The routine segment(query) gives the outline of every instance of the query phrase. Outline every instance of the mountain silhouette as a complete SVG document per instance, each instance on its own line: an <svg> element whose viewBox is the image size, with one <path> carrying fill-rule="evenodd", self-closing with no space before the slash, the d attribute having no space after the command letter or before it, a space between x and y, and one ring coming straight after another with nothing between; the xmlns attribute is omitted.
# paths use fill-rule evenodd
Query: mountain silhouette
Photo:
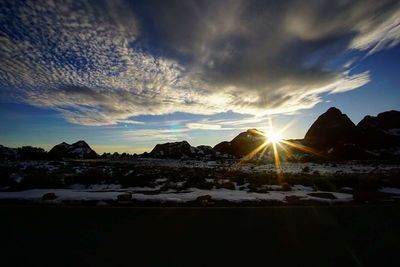
<svg viewBox="0 0 400 267"><path fill-rule="evenodd" d="M307 132L304 138L303 143L308 146L318 149L329 149L333 147L347 143L353 143L356 141L357 133L357 129L354 123L350 120L346 114L344 114L338 109L334 107L330 107L326 112L319 116L315 122L311 126Z"/></svg>
<svg viewBox="0 0 400 267"><path fill-rule="evenodd" d="M348 116L335 107L331 107L326 112L319 116L306 133L304 139L288 140L290 142L302 145L318 152L313 158L322 156L327 159L343 160L354 159L398 158L400 149L400 112L394 110L381 113L376 116L366 116L356 125L350 120ZM223 141L213 147L204 145L193 147L186 141L157 144L150 153L144 153L140 155L134 155L131 157L170 158L175 159L186 158L209 159L221 157L228 157L241 158L251 153L264 144L267 139L263 132L256 129L250 129L240 133L230 141ZM28 146L17 148L10 148L0 145L0 158L5 160L12 159L94 159L100 157L85 141L81 140L71 144L63 142L53 147L48 153L42 149ZM293 152L308 153L298 147L283 143L280 144Z"/></svg>
<svg viewBox="0 0 400 267"><path fill-rule="evenodd" d="M212 147L203 145L196 147L191 146L187 141L182 141L180 142L172 142L161 144L157 144L149 154L148 157L159 158L171 158L175 159L189 157L210 157L216 155Z"/></svg>
<svg viewBox="0 0 400 267"><path fill-rule="evenodd" d="M242 157L247 155L262 145L266 140L266 136L260 131L256 129L250 129L245 132L242 132L229 142L225 141L218 144L213 149L222 154L228 154L232 155L236 157Z"/></svg>
<svg viewBox="0 0 400 267"><path fill-rule="evenodd" d="M392 110L393 111L384 112L379 114L375 117L371 116L367 116L362 119L357 126L359 133L359 138L358 143L363 147L370 149L379 149L395 147L400 145L400 112Z"/></svg>
<svg viewBox="0 0 400 267"><path fill-rule="evenodd" d="M63 142L53 147L48 153L50 158L59 159L63 158L84 159L89 159L96 158L99 156L98 155L85 141L81 140L71 144L69 144L65 142Z"/></svg>

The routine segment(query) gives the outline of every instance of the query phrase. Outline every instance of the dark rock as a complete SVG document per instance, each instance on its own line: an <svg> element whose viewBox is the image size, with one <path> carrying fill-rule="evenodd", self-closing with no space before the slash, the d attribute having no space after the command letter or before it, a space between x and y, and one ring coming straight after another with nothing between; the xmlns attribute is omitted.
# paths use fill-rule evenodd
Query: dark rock
<svg viewBox="0 0 400 267"><path fill-rule="evenodd" d="M149 154L150 157L159 158L173 158L178 159L184 157L188 157L193 154L195 153L195 152L192 146L186 141L181 141L183 142L174 142L162 144L157 144Z"/></svg>
<svg viewBox="0 0 400 267"><path fill-rule="evenodd" d="M388 195L384 193L377 191L354 191L353 193L353 197L354 201L365 202L382 200L389 197L388 196Z"/></svg>
<svg viewBox="0 0 400 267"><path fill-rule="evenodd" d="M43 200L53 200L57 198L57 197L55 193L49 192L50 193L45 193L42 197Z"/></svg>
<svg viewBox="0 0 400 267"><path fill-rule="evenodd" d="M230 181L225 181L227 182L223 182L217 185L219 187L217 188L222 188L231 190L235 190L235 185L234 183Z"/></svg>
<svg viewBox="0 0 400 267"><path fill-rule="evenodd" d="M213 204L212 199L213 198L209 195L204 195L197 197L195 201L199 204L204 205L208 205Z"/></svg>
<svg viewBox="0 0 400 267"><path fill-rule="evenodd" d="M328 199L336 199L336 198L332 193L318 192L312 192L314 193L310 193L307 195L314 197Z"/></svg>
<svg viewBox="0 0 400 267"><path fill-rule="evenodd" d="M215 155L215 151L214 150L211 146L201 145L196 147L197 151L197 154L202 155Z"/></svg>
<svg viewBox="0 0 400 267"><path fill-rule="evenodd" d="M17 148L17 152L22 159L38 160L42 160L47 158L47 153L43 148L28 146L22 146L24 147Z"/></svg>
<svg viewBox="0 0 400 267"><path fill-rule="evenodd" d="M298 196L286 196L285 199L287 203L292 204L298 204L302 202L302 198Z"/></svg>
<svg viewBox="0 0 400 267"><path fill-rule="evenodd" d="M125 194L121 194L117 196L117 200L120 201L131 201L132 199L132 195L128 193L123 193Z"/></svg>
<svg viewBox="0 0 400 267"><path fill-rule="evenodd" d="M364 119L360 121L357 127L360 133L358 143L363 147L369 149L382 149L395 147L400 146L400 111L391 111L380 113L377 117L369 116L364 117Z"/></svg>
<svg viewBox="0 0 400 267"><path fill-rule="evenodd" d="M17 149L13 148L11 148L0 145L0 159L4 160L15 159L19 157L19 155Z"/></svg>
<svg viewBox="0 0 400 267"><path fill-rule="evenodd" d="M66 157L70 156L68 154L69 148L70 150L71 145L64 142L62 142L62 143L55 146L49 151L49 156L52 158L57 159Z"/></svg>
<svg viewBox="0 0 400 267"><path fill-rule="evenodd" d="M233 154L233 151L231 143L227 141L224 141L214 146L214 150L222 154L229 154L229 155Z"/></svg>
<svg viewBox="0 0 400 267"><path fill-rule="evenodd" d="M318 149L329 149L338 145L349 143L354 143L356 139L357 135L357 129L354 123L344 114L340 110L336 108L332 107L327 111L323 114L315 121L307 132L303 141L305 145Z"/></svg>
<svg viewBox="0 0 400 267"><path fill-rule="evenodd" d="M214 150L222 154L227 154L232 155L236 157L242 157L247 155L254 151L265 143L266 137L262 132L255 129L250 129L245 132L242 132L231 141L229 142L222 142L218 144L214 147Z"/></svg>
<svg viewBox="0 0 400 267"><path fill-rule="evenodd" d="M283 183L281 186L281 191L291 191L292 190L291 186L287 183Z"/></svg>
<svg viewBox="0 0 400 267"><path fill-rule="evenodd" d="M377 158L376 154L370 152L363 149L359 146L355 144L343 144L339 145L339 143L332 151L331 153L328 153L329 159L340 160L353 160L357 159L362 160L371 160Z"/></svg>
<svg viewBox="0 0 400 267"><path fill-rule="evenodd" d="M384 130L388 130L400 128L400 111L399 111L391 110L393 111L389 111L378 114L377 117L369 116L364 117L364 119L359 122L357 126L361 128L379 128Z"/></svg>
<svg viewBox="0 0 400 267"><path fill-rule="evenodd" d="M215 151L211 146L201 145L197 147L191 146L186 140L181 142L174 142L162 144L157 144L150 153L148 153L147 157L156 158L169 158L173 159L188 158L204 158L209 159L215 156Z"/></svg>
<svg viewBox="0 0 400 267"><path fill-rule="evenodd" d="M55 146L50 150L48 154L50 158L55 159L67 158L78 159L87 159L98 158L97 154L86 142L81 140L81 141L76 142L71 145L64 142L60 144Z"/></svg>

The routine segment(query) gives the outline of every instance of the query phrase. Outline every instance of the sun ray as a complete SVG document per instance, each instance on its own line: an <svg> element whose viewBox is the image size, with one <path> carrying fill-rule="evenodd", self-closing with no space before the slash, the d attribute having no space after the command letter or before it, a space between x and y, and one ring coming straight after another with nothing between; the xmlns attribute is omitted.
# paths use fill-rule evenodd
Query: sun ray
<svg viewBox="0 0 400 267"><path fill-rule="evenodd" d="M316 150L301 144L300 144L285 140L281 140L281 142L287 145L300 150L304 152L316 155L322 157L324 157L325 156Z"/></svg>
<svg viewBox="0 0 400 267"><path fill-rule="evenodd" d="M266 148L266 146L271 142L265 141L264 143L259 146L242 158L240 162L238 163L242 163L248 161L254 157L259 151L265 148Z"/></svg>
<svg viewBox="0 0 400 267"><path fill-rule="evenodd" d="M291 148L299 150L303 152L323 157L323 155L316 150L301 144L286 140L282 139L281 134L293 123L287 123L284 127L277 131L275 130L273 126L271 117L268 117L268 129L267 133L264 133L255 129L249 130L256 134L265 137L266 141L264 142L242 158L238 163L233 166L234 169L254 158L255 156L259 155L263 156L269 147L272 147L272 156L274 164L277 177L277 182L281 185L285 183L285 179L281 163L281 156L278 148L288 157L292 157L293 152Z"/></svg>
<svg viewBox="0 0 400 267"><path fill-rule="evenodd" d="M292 155L291 151L289 149L282 145L282 142L280 142L276 144L285 152L285 153L287 157L291 157Z"/></svg>
<svg viewBox="0 0 400 267"><path fill-rule="evenodd" d="M281 166L280 158L277 150L277 146L276 143L272 143L274 158L274 162L277 176L278 184L282 185L284 183L284 179L283 172Z"/></svg>

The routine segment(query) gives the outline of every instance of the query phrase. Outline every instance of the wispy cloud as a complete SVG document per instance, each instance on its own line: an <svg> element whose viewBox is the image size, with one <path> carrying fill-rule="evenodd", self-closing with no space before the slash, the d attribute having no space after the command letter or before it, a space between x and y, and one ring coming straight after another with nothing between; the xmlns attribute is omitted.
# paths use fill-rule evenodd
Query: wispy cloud
<svg viewBox="0 0 400 267"><path fill-rule="evenodd" d="M132 120L119 120L116 122L124 124L130 124L143 125L146 123L144 122Z"/></svg>
<svg viewBox="0 0 400 267"><path fill-rule="evenodd" d="M120 134L119 133L119 138L126 140L135 141L139 141L143 143L149 142L153 143L156 142L181 141L189 137L186 133L190 131L190 129L183 128L181 129L142 129L131 131L126 131Z"/></svg>
<svg viewBox="0 0 400 267"><path fill-rule="evenodd" d="M1 96L7 95L32 105L58 110L70 123L95 126L123 123L141 124L128 118L144 114L159 115L180 112L196 114L212 114L229 111L239 113L256 115L260 118L268 114L296 112L301 109L311 108L321 101L321 93L339 93L359 88L370 81L369 71L352 74L345 69L328 67L331 60L350 50L359 51L368 55L397 44L400 39L400 3L396 1L377 1L371 0L342 2L336 1L310 2L306 5L301 1L184 1L146 1L133 5L126 1L27 1L9 1L0 7L1 20L0 49L0 74ZM223 122L219 124L197 122L186 125L191 129L225 129Z"/></svg>
<svg viewBox="0 0 400 267"><path fill-rule="evenodd" d="M221 125L215 124L196 123L195 123L189 123L185 125L190 129L207 130L219 130L221 129Z"/></svg>

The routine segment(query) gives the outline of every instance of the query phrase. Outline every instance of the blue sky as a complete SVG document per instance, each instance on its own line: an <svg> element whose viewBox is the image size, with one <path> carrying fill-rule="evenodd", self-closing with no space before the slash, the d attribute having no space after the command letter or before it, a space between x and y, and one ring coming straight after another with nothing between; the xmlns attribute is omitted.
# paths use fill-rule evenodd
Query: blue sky
<svg viewBox="0 0 400 267"><path fill-rule="evenodd" d="M47 149L63 141L85 140L99 152L147 152L157 143L186 140L193 145L207 144L212 146L223 140L229 140L246 129L254 127L269 132L268 117L272 118L275 131L286 127L282 135L286 138L302 138L313 121L331 106L338 107L357 124L365 115L375 115L386 110L399 109L400 103L399 78L400 46L399 3L395 1L351 1L342 5L334 1L287 1L283 2L235 1L89 1L5 1L0 7L0 97L0 144L15 147L23 145L41 146Z"/></svg>

